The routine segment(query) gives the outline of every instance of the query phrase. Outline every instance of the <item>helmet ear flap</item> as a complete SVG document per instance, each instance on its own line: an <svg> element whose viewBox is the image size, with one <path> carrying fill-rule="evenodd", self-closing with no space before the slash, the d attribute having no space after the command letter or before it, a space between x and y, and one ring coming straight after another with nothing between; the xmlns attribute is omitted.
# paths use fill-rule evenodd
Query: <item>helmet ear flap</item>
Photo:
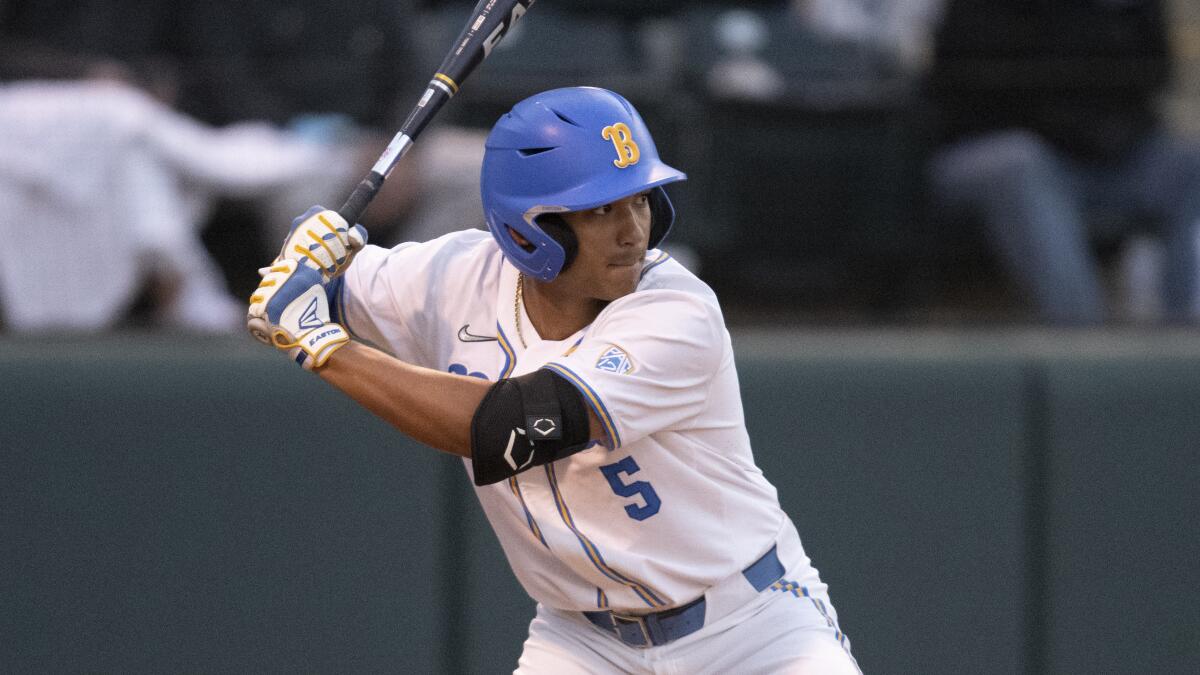
<svg viewBox="0 0 1200 675"><path fill-rule="evenodd" d="M578 254L578 238L560 213L546 213L537 217L535 222L541 230L562 247L564 254L564 261L558 273L568 270ZM648 244L650 248L656 248L667 235L675 219L675 210L664 189L660 186L652 189L650 193L651 223L651 230Z"/></svg>
<svg viewBox="0 0 1200 675"><path fill-rule="evenodd" d="M578 240L575 234L566 221L559 213L546 213L537 217L535 222L541 230L562 247L564 254L564 261L558 273L568 270L578 254Z"/></svg>
<svg viewBox="0 0 1200 675"><path fill-rule="evenodd" d="M651 230L648 244L649 248L656 248L666 237L673 224L675 217L675 210L663 187L659 186L652 189L650 193L651 225Z"/></svg>

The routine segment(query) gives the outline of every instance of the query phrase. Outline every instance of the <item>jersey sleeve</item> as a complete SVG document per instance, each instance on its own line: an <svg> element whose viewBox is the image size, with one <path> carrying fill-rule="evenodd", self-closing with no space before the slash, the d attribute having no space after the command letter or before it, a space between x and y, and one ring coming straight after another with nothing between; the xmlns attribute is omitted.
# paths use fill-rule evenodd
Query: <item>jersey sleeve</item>
<svg viewBox="0 0 1200 675"><path fill-rule="evenodd" d="M573 350L543 366L562 376L578 388L604 425L608 448L615 449L656 432L687 428L704 408L715 372L729 352L728 340L719 308L713 302L677 290L653 290L632 294L613 303L601 315Z"/></svg>
<svg viewBox="0 0 1200 675"><path fill-rule="evenodd" d="M427 244L405 243L390 249L369 245L359 252L345 272L327 287L333 320L339 322L357 339L366 341L404 361L419 364L424 363L426 347L418 337L426 332L421 308L432 284L419 273L425 266L420 263L429 255Z"/></svg>

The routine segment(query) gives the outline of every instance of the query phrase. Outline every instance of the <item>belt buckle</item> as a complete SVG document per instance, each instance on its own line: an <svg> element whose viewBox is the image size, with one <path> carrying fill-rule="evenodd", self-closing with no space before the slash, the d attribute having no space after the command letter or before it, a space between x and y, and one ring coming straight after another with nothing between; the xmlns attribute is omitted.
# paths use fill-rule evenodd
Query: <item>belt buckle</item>
<svg viewBox="0 0 1200 675"><path fill-rule="evenodd" d="M642 645L629 645L636 648L645 649L654 646L650 634L646 621L644 616L636 615L622 615L615 612L610 612L614 630L624 643L629 644L629 641L624 639L624 635L620 629L618 622L625 625L634 624L640 629L643 640Z"/></svg>

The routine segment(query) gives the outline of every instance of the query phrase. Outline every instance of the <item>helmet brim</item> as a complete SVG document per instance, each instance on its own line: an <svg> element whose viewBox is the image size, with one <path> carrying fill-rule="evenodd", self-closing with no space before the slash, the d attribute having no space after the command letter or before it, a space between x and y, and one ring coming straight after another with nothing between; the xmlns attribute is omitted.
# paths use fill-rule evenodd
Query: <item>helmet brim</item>
<svg viewBox="0 0 1200 675"><path fill-rule="evenodd" d="M544 204L535 205L525 213L526 222L530 222L539 215L551 212L565 212L582 211L599 207L642 192L671 183L686 180L686 174L660 161L628 175L620 177L603 186L593 183L573 188L547 197Z"/></svg>

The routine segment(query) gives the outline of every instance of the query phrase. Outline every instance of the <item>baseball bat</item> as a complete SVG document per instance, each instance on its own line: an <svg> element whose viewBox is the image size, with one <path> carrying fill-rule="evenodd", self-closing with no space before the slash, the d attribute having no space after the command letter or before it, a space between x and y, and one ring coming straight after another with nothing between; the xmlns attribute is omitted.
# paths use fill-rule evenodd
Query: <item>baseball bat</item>
<svg viewBox="0 0 1200 675"><path fill-rule="evenodd" d="M526 13L536 0L479 0L463 29L438 68L425 91L368 175L359 183L338 213L351 225L357 222L396 164L411 147L421 132L441 108L459 89L464 81L491 52L515 22Z"/></svg>

